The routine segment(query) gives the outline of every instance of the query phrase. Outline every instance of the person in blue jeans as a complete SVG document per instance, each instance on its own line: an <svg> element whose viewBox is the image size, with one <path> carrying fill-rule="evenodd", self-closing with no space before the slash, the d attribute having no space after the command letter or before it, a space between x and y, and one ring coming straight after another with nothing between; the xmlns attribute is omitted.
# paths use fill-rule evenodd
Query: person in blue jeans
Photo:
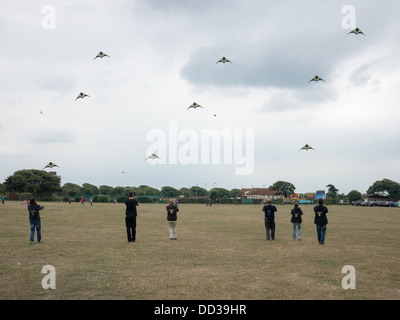
<svg viewBox="0 0 400 320"><path fill-rule="evenodd" d="M319 199L318 200L318 205L314 207L315 217L314 222L316 225L318 241L321 245L323 245L325 241L326 232L328 221L326 214L328 213L328 208L324 205L323 204L323 199L321 198Z"/></svg>
<svg viewBox="0 0 400 320"><path fill-rule="evenodd" d="M33 197L31 197L28 206L27 206L29 214L30 226L30 244L34 244L34 236L35 230L36 228L37 236L37 242L41 243L42 242L41 235L41 220L39 211L43 210L45 206L41 206L36 203L36 199Z"/></svg>
<svg viewBox="0 0 400 320"><path fill-rule="evenodd" d="M296 226L298 230L298 237L301 242L302 238L302 228L301 230L302 217L301 217L303 213L300 207L299 206L298 202L296 202L293 209L291 211L292 218L291 216L291 221L293 225L293 240L296 240Z"/></svg>

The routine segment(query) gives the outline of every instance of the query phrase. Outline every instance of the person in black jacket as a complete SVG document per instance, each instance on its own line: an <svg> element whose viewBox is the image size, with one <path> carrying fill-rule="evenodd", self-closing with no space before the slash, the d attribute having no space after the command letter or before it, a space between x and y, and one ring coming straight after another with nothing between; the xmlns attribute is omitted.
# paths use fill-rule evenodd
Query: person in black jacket
<svg viewBox="0 0 400 320"><path fill-rule="evenodd" d="M298 235L300 242L302 239L302 228L301 230L302 217L301 217L303 213L297 202L296 202L293 209L291 211L291 216L292 214L291 220L293 227L293 240L296 240L296 226L298 230Z"/></svg>
<svg viewBox="0 0 400 320"><path fill-rule="evenodd" d="M273 200L269 199L267 201L267 205L263 206L262 212L263 210L264 214L264 221L266 232L266 240L271 240L269 239L275 240L275 226L276 228L275 221L275 213L277 210L276 206L272 205L272 201Z"/></svg>
<svg viewBox="0 0 400 320"><path fill-rule="evenodd" d="M41 220L39 211L44 209L44 206L41 206L36 203L36 199L33 197L31 197L28 206L27 206L29 214L30 226L30 244L34 244L34 236L35 230L36 228L37 236L37 240L40 244L42 242L41 237Z"/></svg>
<svg viewBox="0 0 400 320"><path fill-rule="evenodd" d="M328 224L328 220L326 215L328 212L328 208L324 205L323 204L323 199L321 198L319 199L318 200L318 205L314 207L315 217L314 222L316 225L318 241L321 245L323 245L325 240L326 230L326 225Z"/></svg>
<svg viewBox="0 0 400 320"><path fill-rule="evenodd" d="M170 240L177 240L177 212L179 211L178 207L174 204L174 200L172 198L169 202L171 203L166 207L167 215L167 219L169 230L169 236Z"/></svg>
<svg viewBox="0 0 400 320"><path fill-rule="evenodd" d="M125 225L126 223L127 236L128 242L135 242L136 240L136 223L137 211L136 207L138 206L138 203L136 199L134 199L134 192L131 191L128 193L129 197L125 202L126 208Z"/></svg>

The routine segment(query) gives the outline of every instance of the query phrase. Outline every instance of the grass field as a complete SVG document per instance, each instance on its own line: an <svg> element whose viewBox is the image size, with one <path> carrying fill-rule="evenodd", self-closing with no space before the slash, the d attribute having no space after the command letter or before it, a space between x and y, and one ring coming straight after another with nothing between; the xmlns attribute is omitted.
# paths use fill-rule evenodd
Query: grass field
<svg viewBox="0 0 400 320"><path fill-rule="evenodd" d="M0 299L138 299L142 300L233 299L247 300L276 299L288 300L293 299L375 299L373 300L400 299L400 208L373 208L342 206L329 206L327 234L325 245L318 245L311 206L303 206L303 241L293 241L290 219L290 206L278 206L276 222L276 241L266 241L262 212L260 205L225 205L213 206L181 204L178 216L178 241L169 241L165 204L139 204L137 223L137 243L127 243L124 219L125 204L97 204L40 203L46 207L42 212L42 243L29 244L29 225L27 208L19 203L9 201L0 206L0 233L1 249L0 272ZM341 268L346 265L353 265L356 271L356 289L343 289L341 284L344 276ZM41 283L45 274L41 273L44 265L53 265L56 271L56 289L43 289Z"/></svg>

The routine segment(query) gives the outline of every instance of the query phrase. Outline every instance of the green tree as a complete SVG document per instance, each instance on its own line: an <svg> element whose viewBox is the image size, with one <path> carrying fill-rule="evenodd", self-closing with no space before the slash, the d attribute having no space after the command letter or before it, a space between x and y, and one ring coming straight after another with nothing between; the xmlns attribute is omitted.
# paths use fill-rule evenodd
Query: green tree
<svg viewBox="0 0 400 320"><path fill-rule="evenodd" d="M207 190L198 186L193 186L189 189L193 196L194 195L201 196L205 196L207 194Z"/></svg>
<svg viewBox="0 0 400 320"><path fill-rule="evenodd" d="M236 198L241 196L241 190L236 188L235 188L231 190L230 191L230 197L234 198L235 200Z"/></svg>
<svg viewBox="0 0 400 320"><path fill-rule="evenodd" d="M182 187L182 188L178 190L180 195L182 195L186 198L188 198L192 195L191 191L187 188L186 187Z"/></svg>
<svg viewBox="0 0 400 320"><path fill-rule="evenodd" d="M215 191L216 189L219 198L228 197L230 197L230 191L224 188L214 188Z"/></svg>
<svg viewBox="0 0 400 320"><path fill-rule="evenodd" d="M141 194L148 196L160 196L161 194L160 190L157 189L146 185L142 185L138 187L141 192Z"/></svg>
<svg viewBox="0 0 400 320"><path fill-rule="evenodd" d="M114 188L113 189L111 195L117 198L118 197L127 197L128 193L128 191L126 191L126 187L118 186Z"/></svg>
<svg viewBox="0 0 400 320"><path fill-rule="evenodd" d="M215 200L220 198L217 190L214 188L215 189L211 189L208 193L208 196L211 200L212 201L214 202Z"/></svg>
<svg viewBox="0 0 400 320"><path fill-rule="evenodd" d="M99 188L96 186L88 183L84 183L82 186L82 190L81 191L84 195L89 196L99 195L100 193Z"/></svg>
<svg viewBox="0 0 400 320"><path fill-rule="evenodd" d="M268 188L271 190L279 191L278 192L278 194L282 195L285 197L289 197L289 195L293 194L296 188L292 183L284 181L278 181Z"/></svg>
<svg viewBox="0 0 400 320"><path fill-rule="evenodd" d="M107 196L105 195L100 195L99 197L98 195L97 201L100 202L106 203L108 200Z"/></svg>
<svg viewBox="0 0 400 320"><path fill-rule="evenodd" d="M105 195L112 194L113 188L113 187L105 185L100 185L99 187L99 191L101 195Z"/></svg>
<svg viewBox="0 0 400 320"><path fill-rule="evenodd" d="M400 198L400 184L396 182L389 179L382 179L384 180L375 181L372 186L371 185L367 191L368 194L379 193L383 193L388 194L390 200L395 201L399 200Z"/></svg>
<svg viewBox="0 0 400 320"><path fill-rule="evenodd" d="M351 202L361 200L363 199L362 195L359 191L355 190L353 190L349 192L347 196L349 201Z"/></svg>
<svg viewBox="0 0 400 320"><path fill-rule="evenodd" d="M225 198L229 199L231 195L231 193L229 190L222 188L214 188L209 191L208 195L212 201L215 201L217 199L221 200L221 199Z"/></svg>
<svg viewBox="0 0 400 320"><path fill-rule="evenodd" d="M331 184L328 184L326 187L328 188L327 197L327 198L331 198L335 199L338 194L338 192L339 190L335 188L335 186Z"/></svg>
<svg viewBox="0 0 400 320"><path fill-rule="evenodd" d="M39 198L48 196L52 196L53 194L61 191L60 182L60 178L42 170L32 169L25 169L14 172L14 174L6 178L4 183L5 191L12 191L20 193L30 193Z"/></svg>
<svg viewBox="0 0 400 320"><path fill-rule="evenodd" d="M161 195L164 197L175 197L179 196L179 190L176 189L170 186L163 186L161 189Z"/></svg>
<svg viewBox="0 0 400 320"><path fill-rule="evenodd" d="M81 186L78 185L73 183L65 183L62 187L62 193L66 194L67 195L74 198L81 193Z"/></svg>

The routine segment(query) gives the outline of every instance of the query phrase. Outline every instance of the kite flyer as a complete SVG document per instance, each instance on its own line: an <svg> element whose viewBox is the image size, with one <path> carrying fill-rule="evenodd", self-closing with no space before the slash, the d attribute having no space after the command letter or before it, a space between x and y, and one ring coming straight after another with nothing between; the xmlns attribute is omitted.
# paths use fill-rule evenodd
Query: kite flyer
<svg viewBox="0 0 400 320"><path fill-rule="evenodd" d="M134 199L134 194L131 190L128 194L129 196L125 203L126 207L126 212L125 221L126 225L127 235L128 242L135 242L136 240L136 223L137 211L136 207L138 206L138 203L136 199Z"/></svg>
<svg viewBox="0 0 400 320"><path fill-rule="evenodd" d="M294 205L294 207L291 211L291 216L292 214L291 221L293 226L293 230L292 235L293 240L296 240L296 226L298 230L298 237L301 242L302 238L302 231L301 226L302 222L302 218L301 216L303 213L297 201Z"/></svg>
<svg viewBox="0 0 400 320"><path fill-rule="evenodd" d="M316 225L318 241L321 245L323 245L325 240L326 230L326 225L328 224L328 220L326 214L327 212L328 214L328 208L324 205L323 204L323 199L321 198L319 199L318 200L318 205L314 207L315 217L314 222Z"/></svg>
<svg viewBox="0 0 400 320"><path fill-rule="evenodd" d="M268 204L263 207L262 211L264 212L264 220L266 232L266 240L275 239L275 213L277 209L273 204L272 206L272 202L269 198L267 202L267 203Z"/></svg>
<svg viewBox="0 0 400 320"><path fill-rule="evenodd" d="M166 206L167 214L167 219L169 230L169 236L170 240L177 240L177 212L179 211L178 207L174 204L174 200L172 199L171 199L168 206Z"/></svg>
<svg viewBox="0 0 400 320"><path fill-rule="evenodd" d="M41 237L41 220L39 211L44 209L44 206L41 206L36 203L36 199L32 196L30 199L29 205L27 206L29 214L30 226L30 244L34 244L34 236L35 230L36 228L37 236L37 242L40 243L42 242Z"/></svg>

